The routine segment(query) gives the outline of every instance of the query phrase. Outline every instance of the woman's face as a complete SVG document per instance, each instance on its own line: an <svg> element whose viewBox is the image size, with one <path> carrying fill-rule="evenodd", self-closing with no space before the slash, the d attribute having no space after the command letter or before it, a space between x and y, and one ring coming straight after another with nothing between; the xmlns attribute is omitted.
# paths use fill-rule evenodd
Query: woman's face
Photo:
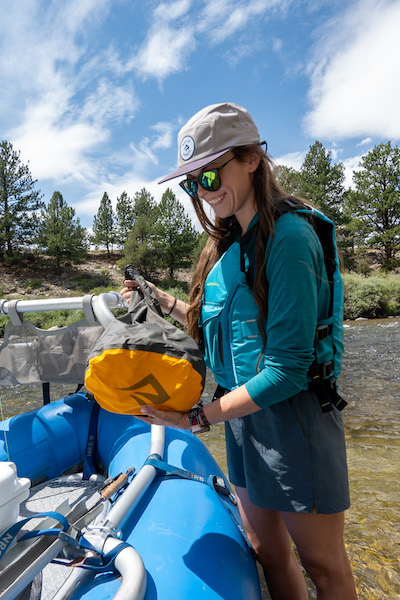
<svg viewBox="0 0 400 600"><path fill-rule="evenodd" d="M219 190L215 191L207 191L198 184L198 197L211 207L218 218L226 218L234 214L244 233L256 212L255 208L253 184L253 173L257 169L260 159L259 155L252 153L240 161L235 158L228 163L226 162L234 156L231 151L218 159L213 163L207 166L207 170L215 169L227 163L221 170L219 174L221 181L221 186ZM203 168L188 175L188 179L199 176L204 170Z"/></svg>

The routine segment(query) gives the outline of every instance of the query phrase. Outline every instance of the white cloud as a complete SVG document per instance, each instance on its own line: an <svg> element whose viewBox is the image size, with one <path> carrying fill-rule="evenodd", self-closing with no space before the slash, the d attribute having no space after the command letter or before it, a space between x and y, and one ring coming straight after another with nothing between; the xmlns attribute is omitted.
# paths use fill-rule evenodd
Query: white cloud
<svg viewBox="0 0 400 600"><path fill-rule="evenodd" d="M358 146L362 146L373 143L372 142L372 138L370 137L366 137L368 138L365 138L360 142L356 145Z"/></svg>
<svg viewBox="0 0 400 600"><path fill-rule="evenodd" d="M110 118L115 122L125 120L131 120L138 103L135 97L134 91L126 87L119 86L103 78L99 82L95 91L87 96L84 102L80 117L84 119L92 120L99 123L106 123Z"/></svg>
<svg viewBox="0 0 400 600"><path fill-rule="evenodd" d="M173 73L181 71L185 67L187 55L193 51L195 46L191 27L178 29L160 24L160 26L154 26L150 32L144 45L128 64L127 68L132 69L145 76L152 76L161 80Z"/></svg>
<svg viewBox="0 0 400 600"><path fill-rule="evenodd" d="M237 2L230 0L207 0L203 13L198 21L198 27L202 35L206 35L208 40L214 44L218 44L237 34L237 32L246 28L251 20L258 18L276 14L276 10L282 15L287 8L293 3L293 0L249 0L245 3L241 1Z"/></svg>
<svg viewBox="0 0 400 600"><path fill-rule="evenodd" d="M344 185L347 188L353 188L353 173L361 169L359 165L364 155L353 156L342 161L344 168L344 172L345 176Z"/></svg>
<svg viewBox="0 0 400 600"><path fill-rule="evenodd" d="M157 136L153 143L153 147L156 149L167 149L171 147L175 140L174 137L174 128L172 124L167 122L159 122L152 126L152 129L156 132Z"/></svg>
<svg viewBox="0 0 400 600"><path fill-rule="evenodd" d="M204 3L198 3L188 0L178 0L172 3L161 3L152 13L152 25L144 42L126 64L126 70L136 72L145 77L154 77L160 81L174 73L180 72L187 68L188 58L202 45L220 45L229 38L235 38L240 31L248 30L250 21L261 17L266 18L279 12L280 17L295 0L250 0L245 3L241 0L208 0ZM227 59L235 64L243 57L255 52L258 45L252 32L246 41L236 39L234 48L224 54Z"/></svg>
<svg viewBox="0 0 400 600"><path fill-rule="evenodd" d="M172 3L161 3L154 10L151 17L151 26L141 47L136 51L126 63L125 70L134 72L146 77L154 77L160 81L173 73L179 72L185 69L187 58L196 49L195 32L195 26L193 20L188 18L187 14L192 4L191 0L177 0Z"/></svg>
<svg viewBox="0 0 400 600"><path fill-rule="evenodd" d="M283 45L283 40L279 38L274 37L273 39L272 37L272 48L274 53L278 54L282 51Z"/></svg>
<svg viewBox="0 0 400 600"><path fill-rule="evenodd" d="M274 159L275 164L284 166L292 168L298 171L301 167L304 161L307 151L303 151L301 152L294 152L283 155Z"/></svg>
<svg viewBox="0 0 400 600"><path fill-rule="evenodd" d="M0 100L0 110L10 118L0 120L3 130L2 135L18 149L24 162L29 161L33 177L48 180L57 179L57 186L73 180L78 181L86 188L99 177L102 167L101 158L107 150L105 143L110 139L112 127L121 122L130 122L139 103L129 80L116 80L115 54L111 46L98 50L92 49L88 43L90 36L97 33L97 26L107 16L110 5L109 0L70 0L62 3L52 2L45 9L41 1L26 0L23 6L19 3L11 3L7 10L2 12L0 23L0 77L7 92Z"/></svg>
<svg viewBox="0 0 400 600"><path fill-rule="evenodd" d="M320 30L321 40L316 49L314 63L310 66L311 76L310 102L312 107L305 120L306 129L311 136L338 139L366 136L394 139L400 139L400 113L399 109L400 85L400 38L399 34L400 12L400 2L388 0L359 0L357 4L352 6L335 21Z"/></svg>
<svg viewBox="0 0 400 600"><path fill-rule="evenodd" d="M46 91L59 84L62 72L67 72L86 51L86 33L96 20L96 14L106 18L109 0L71 0L61 3L50 3L45 9L39 0L27 0L22 3L17 2L9 3L6 10L2 8L0 23L0 71L7 82L7 86L38 92L44 89Z"/></svg>
<svg viewBox="0 0 400 600"><path fill-rule="evenodd" d="M154 11L154 17L161 22L169 22L177 19L187 14L192 4L191 0L177 0L172 3L161 3Z"/></svg>
<svg viewBox="0 0 400 600"><path fill-rule="evenodd" d="M31 171L35 178L46 179L66 179L73 178L84 182L93 177L94 171L93 165L86 154L92 150L100 143L104 143L107 139L108 135L106 131L83 121L73 121L68 124L62 123L62 114L55 114L54 98L47 103L45 99L38 105L27 110L26 117L22 124L11 132L11 138L15 147L21 150L21 157L25 163L29 159Z"/></svg>

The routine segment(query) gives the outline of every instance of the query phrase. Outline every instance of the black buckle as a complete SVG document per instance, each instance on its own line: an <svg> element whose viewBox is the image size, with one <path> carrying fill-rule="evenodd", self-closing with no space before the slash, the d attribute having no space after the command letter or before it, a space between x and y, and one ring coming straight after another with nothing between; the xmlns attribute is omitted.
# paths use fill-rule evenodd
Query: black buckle
<svg viewBox="0 0 400 600"><path fill-rule="evenodd" d="M325 379L329 377L332 373L334 369L334 365L333 360L327 362L322 365L322 378Z"/></svg>
<svg viewBox="0 0 400 600"><path fill-rule="evenodd" d="M311 385L318 384L325 379L326 379L332 375L334 368L334 364L333 360L320 364L314 362L309 369L309 375L311 378Z"/></svg>
<svg viewBox="0 0 400 600"><path fill-rule="evenodd" d="M316 341L321 341L325 339L330 335L332 334L333 328L332 324L325 324L323 325L319 325L317 328L315 337Z"/></svg>
<svg viewBox="0 0 400 600"><path fill-rule="evenodd" d="M212 401L213 402L217 400L230 391L228 390L220 385L221 384L217 384L217 387L215 391L213 396Z"/></svg>

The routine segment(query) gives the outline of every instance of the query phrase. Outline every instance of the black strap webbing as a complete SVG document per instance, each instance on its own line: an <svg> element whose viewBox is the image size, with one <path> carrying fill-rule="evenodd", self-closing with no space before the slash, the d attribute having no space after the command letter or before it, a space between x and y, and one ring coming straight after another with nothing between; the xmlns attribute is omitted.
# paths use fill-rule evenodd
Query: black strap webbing
<svg viewBox="0 0 400 600"><path fill-rule="evenodd" d="M336 385L334 378L329 378L331 379L320 380L316 383L310 383L308 389L316 394L322 412L330 412L335 408L341 412L346 407L347 403L337 392Z"/></svg>
<svg viewBox="0 0 400 600"><path fill-rule="evenodd" d="M43 405L46 405L50 403L50 384L49 382L45 382L43 383L42 384L42 389L43 401Z"/></svg>

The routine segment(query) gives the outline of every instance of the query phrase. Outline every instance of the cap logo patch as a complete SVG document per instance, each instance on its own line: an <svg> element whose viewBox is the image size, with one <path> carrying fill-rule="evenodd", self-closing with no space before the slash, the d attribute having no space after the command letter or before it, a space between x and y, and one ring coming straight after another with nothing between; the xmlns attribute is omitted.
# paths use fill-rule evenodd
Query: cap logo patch
<svg viewBox="0 0 400 600"><path fill-rule="evenodd" d="M186 136L182 139L180 147L180 154L182 159L186 161L190 159L193 155L195 150L195 144L194 139L190 136Z"/></svg>

